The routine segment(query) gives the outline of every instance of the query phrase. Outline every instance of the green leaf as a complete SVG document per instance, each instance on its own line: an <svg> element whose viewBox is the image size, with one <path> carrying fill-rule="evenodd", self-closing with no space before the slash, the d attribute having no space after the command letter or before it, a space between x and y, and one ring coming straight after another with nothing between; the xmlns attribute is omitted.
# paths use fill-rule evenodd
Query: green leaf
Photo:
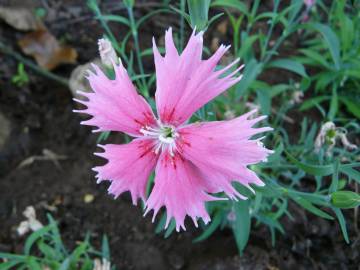
<svg viewBox="0 0 360 270"><path fill-rule="evenodd" d="M38 247L40 251L44 254L45 258L52 260L56 260L58 259L58 255L55 249L54 249L43 241L41 241L38 243Z"/></svg>
<svg viewBox="0 0 360 270"><path fill-rule="evenodd" d="M319 96L312 98L308 99L304 102L302 104L299 109L300 111L304 111L313 107L324 101L329 100L332 98L329 96Z"/></svg>
<svg viewBox="0 0 360 270"><path fill-rule="evenodd" d="M289 160L299 168L308 173L312 175L324 176L329 175L333 173L334 169L333 165L311 165L303 163L299 161L287 151L284 151Z"/></svg>
<svg viewBox="0 0 360 270"><path fill-rule="evenodd" d="M174 11L185 17L184 18L188 21L189 25L190 23L190 19L188 14L180 12L182 11L180 10L179 10L171 6L170 5L170 9L168 8L155 9L155 10L148 12L143 16L139 18L138 19L136 22L136 27L138 30L143 23L144 23L153 16L159 13L174 13Z"/></svg>
<svg viewBox="0 0 360 270"><path fill-rule="evenodd" d="M116 15L101 15L102 19L106 21L109 21L118 22L127 26L130 26L130 23L128 19L124 17Z"/></svg>
<svg viewBox="0 0 360 270"><path fill-rule="evenodd" d="M300 197L292 196L290 197L298 204L310 212L316 215L326 219L333 220L334 218L325 212L316 207L311 203L307 200Z"/></svg>
<svg viewBox="0 0 360 270"><path fill-rule="evenodd" d="M356 170L349 166L345 165L344 165L340 167L340 171L348 176L349 178L354 180L360 184L360 172ZM349 165L351 165L350 163Z"/></svg>
<svg viewBox="0 0 360 270"><path fill-rule="evenodd" d="M175 229L176 227L176 222L174 218L172 218L168 227L166 230L164 237L167 238L168 238Z"/></svg>
<svg viewBox="0 0 360 270"><path fill-rule="evenodd" d="M337 113L338 109L338 96L336 88L334 87L332 91L332 96L330 104L330 108L328 113L328 117L330 121L333 121Z"/></svg>
<svg viewBox="0 0 360 270"><path fill-rule="evenodd" d="M306 25L308 26L312 29L317 31L320 32L323 37L326 44L330 51L336 69L339 70L340 68L341 61L340 56L340 44L338 38L332 29L328 26L324 24L318 23L311 23Z"/></svg>
<svg viewBox="0 0 360 270"><path fill-rule="evenodd" d="M62 242L60 233L56 222L50 214L47 214L47 217L49 221L49 226L51 227L51 231L52 235L51 236L53 241L55 245L55 249L57 250L58 254L63 254L67 255L68 253L64 246ZM63 256L62 258L64 258Z"/></svg>
<svg viewBox="0 0 360 270"><path fill-rule="evenodd" d="M333 167L334 167L334 171L332 176L332 180L331 184L329 188L329 192L331 193L336 191L338 186L339 176L339 166L340 164L339 159L337 159L334 164Z"/></svg>
<svg viewBox="0 0 360 270"><path fill-rule="evenodd" d="M347 230L346 226L346 222L344 217L340 209L336 208L333 207L332 209L335 213L339 222L342 233L344 238L347 244L348 243L350 242L349 239Z"/></svg>
<svg viewBox="0 0 360 270"><path fill-rule="evenodd" d="M219 227L222 221L224 216L223 212L219 211L214 214L214 215L211 222L210 223L205 229L202 234L193 240L194 243L202 241L206 239L212 235L215 230Z"/></svg>
<svg viewBox="0 0 360 270"><path fill-rule="evenodd" d="M263 65L262 63L258 63L255 59L251 59L247 65L245 65L245 71L244 69L243 77L236 87L236 98L239 99L241 98L249 87L251 83L255 80L259 73L262 71Z"/></svg>
<svg viewBox="0 0 360 270"><path fill-rule="evenodd" d="M70 262L71 262L71 258L69 257L65 259L62 263L59 268L59 270L69 270Z"/></svg>
<svg viewBox="0 0 360 270"><path fill-rule="evenodd" d="M265 89L259 89L256 91L257 95L258 101L260 105L261 111L264 115L270 115L271 111L271 98L269 93L270 92Z"/></svg>
<svg viewBox="0 0 360 270"><path fill-rule="evenodd" d="M211 0L187 0L188 7L190 18L191 26L192 28L197 30L198 31L204 30L208 24L208 14Z"/></svg>
<svg viewBox="0 0 360 270"><path fill-rule="evenodd" d="M339 100L344 104L345 104L347 110L359 119L360 119L360 108L358 104L354 102L350 99L346 97L339 97Z"/></svg>
<svg viewBox="0 0 360 270"><path fill-rule="evenodd" d="M299 75L303 77L308 77L305 68L300 62L289 59L278 59L273 61L272 61L265 67L270 68L280 68L288 70L298 74Z"/></svg>
<svg viewBox="0 0 360 270"><path fill-rule="evenodd" d="M110 135L111 131L104 131L106 132L101 132L97 139L97 144L101 142L102 141L103 141L107 140Z"/></svg>
<svg viewBox="0 0 360 270"><path fill-rule="evenodd" d="M5 262L1 262L0 265L0 270L4 270L15 269L12 267L14 267L18 264L23 262L19 261L7 261Z"/></svg>
<svg viewBox="0 0 360 270"><path fill-rule="evenodd" d="M242 59L248 59L247 57L253 53L253 49L254 43L258 40L259 36L258 35L254 35L247 37L241 41L241 46L238 51L237 56L238 57Z"/></svg>
<svg viewBox="0 0 360 270"><path fill-rule="evenodd" d="M41 238L47 233L52 230L52 226L50 225L47 226L42 228L32 233L27 239L25 243L24 250L24 254L26 255L30 255L30 251L35 242Z"/></svg>
<svg viewBox="0 0 360 270"><path fill-rule="evenodd" d="M241 255L247 244L250 234L251 221L251 217L249 211L249 201L247 200L240 200L238 201L233 203L234 207L235 215L236 218L234 222L232 227L236 242L238 248L240 252Z"/></svg>
<svg viewBox="0 0 360 270"><path fill-rule="evenodd" d="M331 69L331 67L324 56L320 54L313 50L307 49L301 49L298 51L302 53L306 56L305 60L312 59L317 64L321 65L326 68L329 69Z"/></svg>
<svg viewBox="0 0 360 270"><path fill-rule="evenodd" d="M110 261L110 250L109 246L108 237L105 235L103 235L102 244L102 257L108 259L106 260Z"/></svg>
<svg viewBox="0 0 360 270"><path fill-rule="evenodd" d="M29 267L29 269L34 270L42 270L42 269L41 265L37 262L36 258L32 256L29 256L27 259L27 263Z"/></svg>
<svg viewBox="0 0 360 270"><path fill-rule="evenodd" d="M155 233L157 234L161 233L164 229L165 224L166 220L166 213L162 214L162 215L159 222L158 223L155 229Z"/></svg>
<svg viewBox="0 0 360 270"><path fill-rule="evenodd" d="M248 10L246 5L243 1L237 0L216 0L211 2L211 7L218 7L229 8L233 8L241 12L241 13L248 14Z"/></svg>
<svg viewBox="0 0 360 270"><path fill-rule="evenodd" d="M0 257L1 259L14 260L25 261L27 257L23 255L12 254L8 253L4 253L0 252Z"/></svg>
<svg viewBox="0 0 360 270"><path fill-rule="evenodd" d="M77 264L80 259L83 255L86 255L87 250L89 246L89 244L87 242L83 242L77 246L72 253L71 256L68 257L71 261L72 266L76 267Z"/></svg>

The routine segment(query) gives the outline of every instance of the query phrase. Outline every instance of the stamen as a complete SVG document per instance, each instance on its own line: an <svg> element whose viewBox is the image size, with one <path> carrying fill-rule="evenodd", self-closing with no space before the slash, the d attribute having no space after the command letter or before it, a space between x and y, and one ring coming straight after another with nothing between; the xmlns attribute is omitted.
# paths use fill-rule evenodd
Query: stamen
<svg viewBox="0 0 360 270"><path fill-rule="evenodd" d="M154 127L146 126L140 129L140 131L144 136L145 137L150 138L156 140L156 144L154 146L154 153L157 154L161 151L169 151L170 156L174 156L176 149L177 151L176 142L176 138L180 136L179 135L176 131L175 127L162 124L158 119L157 121L158 127Z"/></svg>

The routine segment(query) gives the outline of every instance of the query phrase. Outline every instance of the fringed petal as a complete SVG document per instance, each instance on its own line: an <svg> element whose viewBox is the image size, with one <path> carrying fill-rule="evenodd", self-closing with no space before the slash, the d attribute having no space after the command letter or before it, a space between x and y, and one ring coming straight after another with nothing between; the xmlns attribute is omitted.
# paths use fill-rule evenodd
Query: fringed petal
<svg viewBox="0 0 360 270"><path fill-rule="evenodd" d="M143 97L138 94L127 73L121 63L118 65L114 64L115 75L115 79L110 81L97 65L93 65L95 72L89 71L88 80L93 91L92 93L78 92L88 99L85 101L74 100L88 107L83 110L78 110L75 112L85 113L91 115L91 119L82 122L81 124L95 126L99 128L95 131L121 131L133 136L141 136L140 129L145 126L150 126L155 124L155 119L152 111L150 107Z"/></svg>
<svg viewBox="0 0 360 270"><path fill-rule="evenodd" d="M156 95L155 93L158 116L163 123L171 124L177 126L188 120L195 111L236 83L241 80L241 76L234 77L242 67L225 76L225 73L239 61L237 60L228 66L220 70L214 71L221 57L222 57L230 47L220 46L213 56L207 60L201 60L203 45L203 32L196 34L194 30L186 47L180 56L175 49L171 28L166 32L165 39L165 43L166 53L164 57L161 56L154 42L153 46L156 70L157 84Z"/></svg>
<svg viewBox="0 0 360 270"><path fill-rule="evenodd" d="M205 193L204 181L192 164L178 155L170 156L167 152L163 152L160 157L156 169L155 184L151 193L146 203L146 209L145 216L149 211L153 210L153 220L162 206L166 208L167 219L165 229L167 227L171 219L174 218L176 223L176 230L185 229L184 223L186 215L190 216L197 227L197 218L202 218L205 224L211 220L205 208L205 202L218 199Z"/></svg>
<svg viewBox="0 0 360 270"><path fill-rule="evenodd" d="M109 180L111 184L109 188L109 193L110 193L117 197L122 193L126 191L130 191L132 198L133 204L136 204L139 198L145 200L145 190L148 179L156 164L157 156L154 152L154 141L145 139L136 139L127 144L119 145L110 144L101 146L105 151L100 153L95 154L109 160L104 166L95 167L93 170L97 172L98 183L104 180Z"/></svg>
<svg viewBox="0 0 360 270"><path fill-rule="evenodd" d="M252 171L247 168L248 165L258 163L265 160L272 151L265 148L262 144L259 139L249 140L254 135L263 132L271 130L269 127L257 128L251 127L256 123L265 117L260 117L248 120L247 118L255 111L249 113L229 121L218 121L192 124L179 129L179 139L176 147L183 157L189 160L200 170L207 182L208 192L215 192L224 191L232 200L236 197L243 198L231 185L234 180L251 189L250 184L263 185L262 181Z"/></svg>

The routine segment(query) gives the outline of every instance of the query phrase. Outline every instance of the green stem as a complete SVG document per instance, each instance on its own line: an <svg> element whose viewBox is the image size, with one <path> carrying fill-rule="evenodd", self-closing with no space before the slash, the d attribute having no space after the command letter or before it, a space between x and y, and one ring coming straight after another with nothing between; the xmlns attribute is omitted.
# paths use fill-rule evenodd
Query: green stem
<svg viewBox="0 0 360 270"><path fill-rule="evenodd" d="M270 51L267 52L263 60L262 59L263 64L265 64L269 62L274 54L280 46L285 39L292 33L294 29L292 28L296 27L302 18L304 16L300 15L296 20L293 19L289 21L288 27L285 28L282 35L278 38L275 44Z"/></svg>
<svg viewBox="0 0 360 270"><path fill-rule="evenodd" d="M272 35L275 24L275 20L273 19L272 19L270 27L268 31L264 46L262 52L262 58L266 57L265 56L266 51L268 46L268 44ZM274 5L273 12L275 14L277 14L278 7L279 5L279 1L274 1Z"/></svg>
<svg viewBox="0 0 360 270"><path fill-rule="evenodd" d="M144 72L143 63L142 64L141 54L138 37L138 34L134 16L132 7L128 7L127 9L130 22L131 31L134 41L136 56L140 72L143 76ZM142 77L140 80L141 80L142 86L142 93L147 99L149 96L149 94L146 87L146 83L145 78Z"/></svg>
<svg viewBox="0 0 360 270"><path fill-rule="evenodd" d="M100 23L105 30L112 44L116 50L116 51L120 53L121 58L125 60L127 63L126 59L127 59L125 54L124 53L118 45L117 41L115 37L107 23L103 18L101 11L97 5L90 6L93 10L96 16L96 17L100 22Z"/></svg>
<svg viewBox="0 0 360 270"><path fill-rule="evenodd" d="M67 79L63 77L57 75L42 68L31 61L27 59L26 59L19 54L15 52L11 49L4 45L4 44L0 42L0 51L4 53L13 57L38 73L63 85L67 87L69 87L69 83Z"/></svg>
<svg viewBox="0 0 360 270"><path fill-rule="evenodd" d="M184 16L180 16L180 45L179 43L180 52L182 52L184 44ZM185 12L185 0L181 0L180 4L180 8L183 15Z"/></svg>

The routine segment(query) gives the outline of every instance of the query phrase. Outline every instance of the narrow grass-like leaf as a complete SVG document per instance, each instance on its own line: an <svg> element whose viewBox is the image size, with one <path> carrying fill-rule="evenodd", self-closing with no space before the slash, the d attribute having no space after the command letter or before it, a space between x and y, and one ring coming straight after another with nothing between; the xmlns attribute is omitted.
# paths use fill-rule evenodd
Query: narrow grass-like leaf
<svg viewBox="0 0 360 270"><path fill-rule="evenodd" d="M299 75L303 77L308 77L305 68L300 62L289 59L277 59L275 60L270 62L266 67L269 68L279 68L288 70L298 74Z"/></svg>
<svg viewBox="0 0 360 270"><path fill-rule="evenodd" d="M59 270L69 270L70 262L71 262L71 258L69 257L65 259L62 263L59 268Z"/></svg>
<svg viewBox="0 0 360 270"><path fill-rule="evenodd" d="M103 15L101 16L103 20L107 21L118 22L127 26L130 26L130 23L128 19L124 17L117 15ZM97 17L96 19L98 19Z"/></svg>
<svg viewBox="0 0 360 270"><path fill-rule="evenodd" d="M340 68L341 61L340 56L340 44L338 38L332 29L328 26L324 24L318 23L311 23L306 25L310 27L310 28L319 32L320 32L323 37L327 47L329 48L336 69L339 70Z"/></svg>
<svg viewBox="0 0 360 270"><path fill-rule="evenodd" d="M354 102L350 99L346 97L339 97L339 100L345 105L347 110L359 119L360 119L360 108L358 104Z"/></svg>
<svg viewBox="0 0 360 270"><path fill-rule="evenodd" d="M341 210L338 208L333 207L332 209L335 213L339 222L342 233L345 241L349 244L349 239L347 230L346 226L346 222Z"/></svg>
<svg viewBox="0 0 360 270"><path fill-rule="evenodd" d="M237 0L214 0L216 1L212 1L211 6L212 7L232 8L236 9L242 13L247 14L248 14L248 10L246 5L243 1Z"/></svg>
<svg viewBox="0 0 360 270"><path fill-rule="evenodd" d="M286 151L284 151L289 160L299 168L308 173L312 175L316 175L323 176L329 175L333 173L334 169L332 165L314 165L306 164L297 160L297 159L288 152Z"/></svg>
<svg viewBox="0 0 360 270"><path fill-rule="evenodd" d="M168 227L166 230L164 237L167 238L168 238L175 229L176 227L176 223L174 218L172 218Z"/></svg>
<svg viewBox="0 0 360 270"><path fill-rule="evenodd" d="M241 98L249 87L250 85L256 78L261 71L263 66L263 64L259 63L254 59L253 59L249 61L245 67L244 74L243 72L243 77L236 87L236 98L239 99Z"/></svg>
<svg viewBox="0 0 360 270"><path fill-rule="evenodd" d="M330 104L330 108L328 114L328 119L331 121L333 121L337 113L338 109L338 96L336 88L334 87L332 91L332 95Z"/></svg>
<svg viewBox="0 0 360 270"><path fill-rule="evenodd" d="M305 199L304 199L300 197L291 197L295 202L310 212L316 215L326 219L333 220L334 218L325 212L316 207L311 203Z"/></svg>
<svg viewBox="0 0 360 270"><path fill-rule="evenodd" d="M336 191L338 186L339 178L339 168L340 164L339 159L337 159L334 164L334 171L332 176L332 180L331 184L329 188L329 193L332 193Z"/></svg>
<svg viewBox="0 0 360 270"><path fill-rule="evenodd" d="M250 234L251 219L249 211L249 201L247 200L239 200L238 202L234 202L234 206L235 216L236 218L233 224L233 231L235 238L237 246L240 252L241 255L247 244Z"/></svg>
<svg viewBox="0 0 360 270"><path fill-rule="evenodd" d="M318 104L323 102L324 101L329 100L332 98L329 96L317 96L317 97L306 99L308 100L304 101L300 107L300 111L303 111L311 108L317 105Z"/></svg>
<svg viewBox="0 0 360 270"><path fill-rule="evenodd" d="M20 261L8 261L4 262L1 262L0 265L0 270L4 270L15 269L14 267L19 264L23 262Z"/></svg>
<svg viewBox="0 0 360 270"><path fill-rule="evenodd" d="M345 174L351 179L359 183L360 183L360 172L356 170L351 167L344 165L340 167L340 171Z"/></svg>
<svg viewBox="0 0 360 270"><path fill-rule="evenodd" d="M210 224L206 227L202 234L193 240L194 243L202 241L206 239L211 236L214 232L220 225L222 221L224 215L223 212L219 211L215 213Z"/></svg>
<svg viewBox="0 0 360 270"><path fill-rule="evenodd" d="M29 256L27 259L27 263L29 267L29 269L34 270L42 270L42 269L41 265L37 262L36 258L32 256Z"/></svg>
<svg viewBox="0 0 360 270"><path fill-rule="evenodd" d="M47 226L42 228L32 233L27 239L24 246L24 253L25 255L29 255L31 249L36 242L37 241L44 236L44 235L52 230L52 226L50 225Z"/></svg>
<svg viewBox="0 0 360 270"><path fill-rule="evenodd" d="M102 246L101 250L102 254L102 257L108 259L106 260L110 261L110 251L108 237L105 235L103 235L102 242Z"/></svg>

